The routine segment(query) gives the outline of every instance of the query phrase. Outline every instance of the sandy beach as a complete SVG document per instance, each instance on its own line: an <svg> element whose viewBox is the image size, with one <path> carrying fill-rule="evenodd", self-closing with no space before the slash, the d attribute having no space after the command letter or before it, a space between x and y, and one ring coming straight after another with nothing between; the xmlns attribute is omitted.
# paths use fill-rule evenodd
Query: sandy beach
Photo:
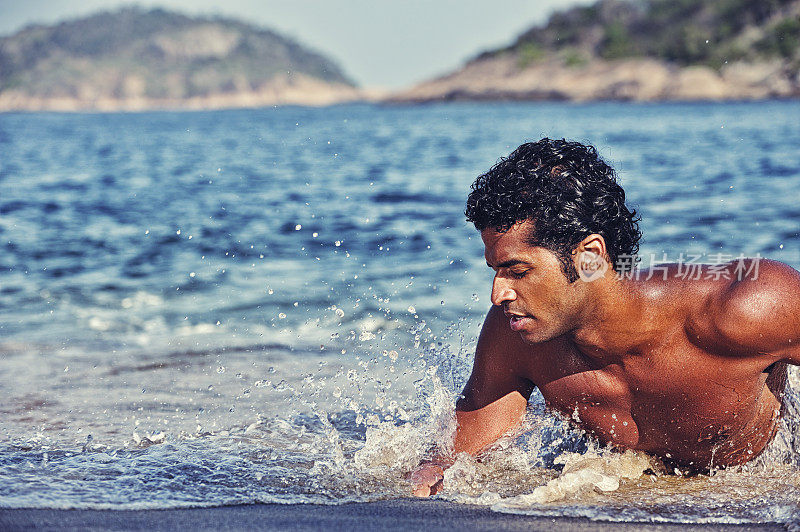
<svg viewBox="0 0 800 532"><path fill-rule="evenodd" d="M695 525L656 523L624 523L593 521L585 519L538 517L497 513L485 507L463 505L435 500L400 499L370 503L358 503L332 506L326 505L294 505L268 504L161 510L64 510L42 509L0 509L0 530L175 530L188 529L199 530L240 529L311 530L353 530L357 531L396 530L545 530L551 529L583 531L636 530L660 531L665 530L700 529L709 531L724 530L786 530L782 525L775 523L740 525L709 524Z"/></svg>

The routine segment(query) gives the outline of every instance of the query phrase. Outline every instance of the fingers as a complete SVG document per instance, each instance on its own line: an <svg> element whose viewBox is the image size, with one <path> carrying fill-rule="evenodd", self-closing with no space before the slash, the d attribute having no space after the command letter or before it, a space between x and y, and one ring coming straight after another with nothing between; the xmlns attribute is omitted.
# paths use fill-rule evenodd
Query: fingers
<svg viewBox="0 0 800 532"><path fill-rule="evenodd" d="M443 487L443 470L438 466L425 465L421 467L412 473L410 477L412 488L412 495L419 497L426 497L438 493Z"/></svg>
<svg viewBox="0 0 800 532"><path fill-rule="evenodd" d="M430 487L429 492L430 495L434 495L441 491L443 488L443 479L439 479L434 485Z"/></svg>
<svg viewBox="0 0 800 532"><path fill-rule="evenodd" d="M443 488L443 481L444 480L440 479L431 485L421 484L423 485L417 485L413 488L412 493L413 496L422 498L431 496L436 494L440 492Z"/></svg>
<svg viewBox="0 0 800 532"><path fill-rule="evenodd" d="M410 480L413 485L422 485L431 486L442 478L442 475L436 471L428 468L423 468L425 469L420 469L412 473Z"/></svg>
<svg viewBox="0 0 800 532"><path fill-rule="evenodd" d="M424 498L432 495L431 490L428 486L420 486L413 489L412 494L415 497Z"/></svg>

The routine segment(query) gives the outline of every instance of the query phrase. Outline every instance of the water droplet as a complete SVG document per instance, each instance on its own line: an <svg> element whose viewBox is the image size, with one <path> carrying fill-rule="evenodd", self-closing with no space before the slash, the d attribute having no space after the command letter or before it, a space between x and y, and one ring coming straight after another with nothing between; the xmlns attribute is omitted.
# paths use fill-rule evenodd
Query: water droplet
<svg viewBox="0 0 800 532"><path fill-rule="evenodd" d="M302 229L302 225L301 224L297 224L295 227L295 230L298 231Z"/></svg>
<svg viewBox="0 0 800 532"><path fill-rule="evenodd" d="M227 369L223 366L221 365L217 367L216 371L220 374L224 373L226 370Z"/></svg>

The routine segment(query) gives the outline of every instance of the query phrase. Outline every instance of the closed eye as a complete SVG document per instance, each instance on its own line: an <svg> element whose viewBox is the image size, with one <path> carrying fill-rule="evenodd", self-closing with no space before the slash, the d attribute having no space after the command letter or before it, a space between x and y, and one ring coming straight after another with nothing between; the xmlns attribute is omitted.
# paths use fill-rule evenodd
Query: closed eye
<svg viewBox="0 0 800 532"><path fill-rule="evenodd" d="M530 269L531 264L521 260L513 259L501 263L495 266L494 266L487 261L487 266L495 270L496 271L503 268L514 268L512 267L525 268L526 272Z"/></svg>

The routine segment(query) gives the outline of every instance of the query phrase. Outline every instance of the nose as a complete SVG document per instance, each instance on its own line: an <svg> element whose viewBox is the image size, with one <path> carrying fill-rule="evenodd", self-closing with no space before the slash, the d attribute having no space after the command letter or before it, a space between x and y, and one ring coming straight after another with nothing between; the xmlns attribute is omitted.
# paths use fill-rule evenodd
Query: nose
<svg viewBox="0 0 800 532"><path fill-rule="evenodd" d="M501 278L495 275L492 286L491 300L493 305L500 306L507 301L513 301L518 297L515 291L511 286L509 280Z"/></svg>

